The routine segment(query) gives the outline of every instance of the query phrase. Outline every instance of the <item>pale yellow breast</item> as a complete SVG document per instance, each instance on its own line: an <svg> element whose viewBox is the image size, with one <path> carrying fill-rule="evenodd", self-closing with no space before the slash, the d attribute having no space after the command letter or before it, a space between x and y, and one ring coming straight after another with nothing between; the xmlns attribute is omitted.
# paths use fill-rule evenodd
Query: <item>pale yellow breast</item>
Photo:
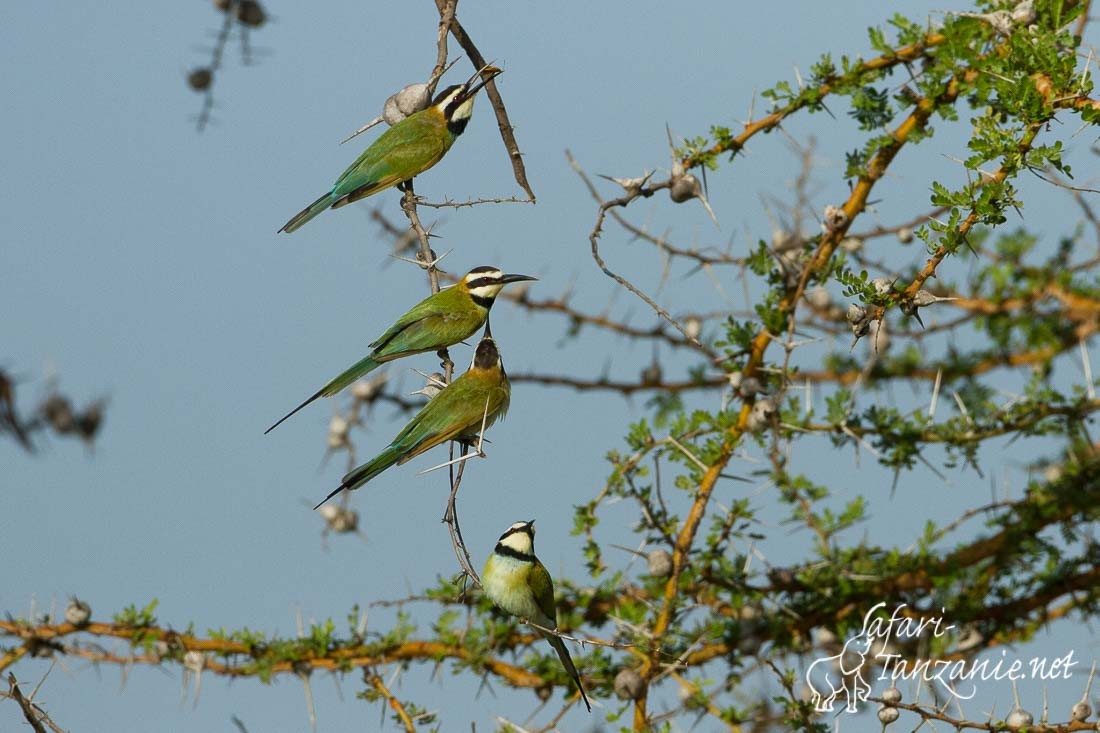
<svg viewBox="0 0 1100 733"><path fill-rule="evenodd" d="M513 558L491 554L487 562L482 577L483 589L492 602L506 613L535 621L545 625L545 619L535 600L527 581L532 565ZM550 623L551 628L556 624Z"/></svg>

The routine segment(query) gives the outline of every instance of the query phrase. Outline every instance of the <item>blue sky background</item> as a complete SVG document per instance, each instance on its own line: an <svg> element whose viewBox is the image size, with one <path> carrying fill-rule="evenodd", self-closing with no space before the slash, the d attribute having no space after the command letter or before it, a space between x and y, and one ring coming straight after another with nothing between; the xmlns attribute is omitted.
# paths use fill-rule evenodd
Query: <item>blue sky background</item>
<svg viewBox="0 0 1100 733"><path fill-rule="evenodd" d="M5 506L0 515L0 610L17 616L77 594L91 603L97 620L157 597L162 623L294 633L296 616L343 619L353 604L398 597L457 570L442 515L444 476L414 477L415 471L442 461L440 451L385 474L354 498L368 540L340 536L321 548L322 521L302 504L325 496L344 471L339 459L318 470L332 403L315 404L266 437L263 428L364 352L367 343L428 289L418 269L387 259L390 244L367 214L378 203L399 223L398 193L323 215L291 237L274 233L285 220L319 195L376 134L339 146L395 89L426 77L434 63L437 17L432 3L270 4L273 20L251 39L264 53L246 69L233 42L216 83L217 123L197 135L191 116L201 104L183 81L188 68L204 64L219 18L204 1L185 3L5 3L0 10L1 169L0 367L32 379L19 387L25 410L45 391L44 374L56 369L64 391L79 398L110 396L106 424L92 454L73 442L47 441L36 456L0 441ZM668 163L665 123L685 137L745 118L754 93L809 67L819 52L867 54L866 29L893 11L867 3L468 3L458 13L485 56L507 69L499 81L539 204L421 212L443 238L435 244L453 273L486 263L541 277L531 293L549 297L573 288L578 309L628 314L635 325L653 326L653 314L599 272L588 253L595 205L564 159L567 147L591 174L633 175ZM603 487L606 450L620 446L626 423L646 414L644 400L524 386L514 389L511 416L491 433L490 460L473 463L460 496L464 533L479 565L502 529L517 519L538 518L538 552L553 574L581 578L580 543L570 533L573 506ZM198 706L180 705L180 669L134 669L120 690L119 669L71 662L53 672L41 695L58 724L74 730L229 731L235 714L254 732L307 729L305 701L298 680L230 682L207 675ZM891 499L891 474L809 438L797 457L837 490L837 503L861 494L872 499L868 536L886 543L919 536L925 520L957 517L959 492L981 504L992 489L1020 492L1028 448L987 449L987 477L955 469L944 482L926 475L905 476ZM755 139L746 158L710 178L711 201L723 225L719 232L695 203L677 207L661 196L633 205L627 213L686 244L745 247L773 230L758 195L785 195L797 162L780 134ZM561 318L529 315L502 301L492 325L509 371L635 377L652 357L652 347L589 330L566 342ZM479 100L471 126L442 164L417 181L417 191L433 200L519 194L486 100ZM440 709L445 729L490 728L496 713L523 722L534 695L496 685L476 698L478 680L413 667L397 685L397 693ZM932 176L958 183L962 169L929 148L906 150L863 224L894 223L925 210ZM863 142L850 118L802 117L786 127L795 138L819 138L816 208L844 199L843 153ZM337 686L323 674L312 680L321 731L380 727L379 707L357 699L358 673ZM1073 648L1084 661L1075 682L1050 687L1053 711L1077 700L1095 645L1088 630L1064 625L1018 653L1060 655ZM653 293L659 285L658 255L609 225L603 247L610 264ZM675 311L731 308L709 281L677 265L659 298ZM1028 227L1062 234L1078 216L1066 196L1029 183ZM404 420L384 406L357 440L364 458L388 442ZM808 538L774 525L761 551L776 564L799 558ZM634 509L617 505L603 514L606 541L634 543L627 531ZM783 521L765 490L730 482L725 500L753 491L767 521ZM1087 132L1072 143L1070 161L1095 166ZM932 144L963 154L965 121ZM986 689L980 709L1006 710L1011 691ZM14 668L21 680L37 681L47 663L33 660ZM723 285L735 307L743 307L740 281L731 268ZM0 728L21 726L15 705L0 703ZM409 368L434 369L428 355L392 370L413 385ZM681 373L691 362L661 351L666 374ZM917 18L940 4L914 1L897 6ZM393 614L374 608L369 628L383 631ZM578 730L590 719L571 712L562 729ZM898 385L899 404L928 397ZM1023 383L1016 374L998 377L1007 391ZM464 367L471 352L459 346L454 361ZM690 398L713 409L718 394ZM470 73L464 60L445 83Z"/></svg>

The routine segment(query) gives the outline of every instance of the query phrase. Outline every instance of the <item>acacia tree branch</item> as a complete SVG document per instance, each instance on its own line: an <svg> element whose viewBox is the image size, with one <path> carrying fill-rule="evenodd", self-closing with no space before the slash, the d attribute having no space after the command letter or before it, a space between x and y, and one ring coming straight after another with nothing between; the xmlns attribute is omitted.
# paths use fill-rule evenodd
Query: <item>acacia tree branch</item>
<svg viewBox="0 0 1100 733"><path fill-rule="evenodd" d="M24 644L7 652L3 657L0 657L0 672L8 668L24 656L29 652L27 645Z"/></svg>
<svg viewBox="0 0 1100 733"><path fill-rule="evenodd" d="M682 158L681 163L688 169L701 164L707 159L728 152L735 154L741 151L749 139L762 132L767 132L779 126L784 119L805 108L817 105L837 87L857 81L869 73L875 73L902 64L910 63L926 56L928 51L946 42L948 37L940 33L929 33L919 42L894 50L890 53L858 64L847 73L833 76L815 89L803 91L795 101L757 120L746 123L740 134L718 143L703 151L698 151Z"/></svg>
<svg viewBox="0 0 1100 733"><path fill-rule="evenodd" d="M807 263L795 288L784 296L777 308L785 321L792 321L799 301L812 274L824 269L852 222L864 209L871 190L882 177L900 149L915 131L922 129L939 104L952 104L958 93L958 83L951 81L939 99L921 98L913 111L892 134L892 140L877 151L858 181L843 208L846 216L840 225L826 231L814 255ZM655 652L660 650L662 641L677 608L678 584L699 527L717 483L747 427L755 399L750 396L744 400L736 422L729 430L716 457L700 481L689 513L682 523L672 555L672 571L665 587L664 597L652 627ZM636 731L646 730L649 725L647 711L648 688L658 670L656 654L649 654L640 671L645 687L635 700L633 724ZM742 373L744 377L754 377L763 363L764 353L774 336L764 328L753 340L750 357ZM600 215L590 240L597 236L605 207L601 207ZM622 203L608 202L613 205L625 205L631 198Z"/></svg>
<svg viewBox="0 0 1100 733"><path fill-rule="evenodd" d="M955 251L956 247L941 243L927 261L924 267L903 291L902 298L907 301L911 301L929 278L934 277L937 268L947 255ZM1018 146L1019 160L1023 159L1041 129L1045 125L1045 121L1030 124L1020 140ZM974 207L956 231L957 239L953 236L951 241L963 241L982 217ZM1019 166L1005 162L990 178L986 185L1003 183L1009 176L1017 171Z"/></svg>
<svg viewBox="0 0 1100 733"><path fill-rule="evenodd" d="M368 684L376 690L387 702L389 706L397 716L406 733L416 733L416 728L404 705L388 688L380 676L372 669L368 669L364 671L364 676Z"/></svg>
<svg viewBox="0 0 1100 733"><path fill-rule="evenodd" d="M135 627L111 623L92 622L80 628L72 624L44 624L33 626L7 620L0 620L0 632L40 644L58 642L65 637L79 634L120 639L131 643L164 642L168 645L168 655L197 651L225 657L242 657L242 663L220 662L211 657L203 670L230 677L249 677L268 672L275 674L288 673L296 674L309 669L342 670L352 667L372 667L394 662L449 659L473 665L506 681L513 686L533 688L544 687L546 683L537 675L493 657L484 657L464 646L425 640L410 640L389 643L337 645L323 651L307 649L304 641L299 658L289 659L269 644L250 644L232 639L199 637L156 626ZM163 660L166 655L148 654L144 656L118 657L119 661L155 664Z"/></svg>

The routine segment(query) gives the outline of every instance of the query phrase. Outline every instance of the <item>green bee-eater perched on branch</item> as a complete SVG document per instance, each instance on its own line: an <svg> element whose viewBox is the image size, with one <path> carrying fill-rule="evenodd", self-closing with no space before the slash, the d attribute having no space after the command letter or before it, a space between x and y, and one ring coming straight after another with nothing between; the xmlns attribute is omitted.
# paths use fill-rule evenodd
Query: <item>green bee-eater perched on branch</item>
<svg viewBox="0 0 1100 733"><path fill-rule="evenodd" d="M483 428L488 428L506 414L510 399L510 386L496 345L487 324L484 336L478 344L471 368L434 396L402 430L385 450L373 459L345 475L340 485L319 503L318 507L344 489L353 490L363 485L394 464L400 465L428 450L450 440L473 442Z"/></svg>
<svg viewBox="0 0 1100 733"><path fill-rule="evenodd" d="M513 524L499 539L483 570L481 581L485 593L496 606L507 613L532 622L546 629L557 630L556 609L552 578L534 553L534 520ZM556 652L566 671L576 685L587 708L591 712L591 706L583 688L579 674L562 639L555 635L540 631Z"/></svg>
<svg viewBox="0 0 1100 733"><path fill-rule="evenodd" d="M510 283L535 280L534 277L518 274L505 274L498 267L482 266L470 271L456 284L426 298L403 315L383 334L369 346L373 349L371 353L331 380L319 390L269 428L265 434L318 398L332 396L382 364L406 356L445 348L467 339L485 324L496 297L503 287Z"/></svg>
<svg viewBox="0 0 1100 733"><path fill-rule="evenodd" d="M328 208L339 208L411 179L438 163L465 129L471 116L476 93L503 70L486 65L463 84L451 86L438 93L431 106L413 114L390 127L336 180L333 188L287 222L279 231L290 233L296 230Z"/></svg>

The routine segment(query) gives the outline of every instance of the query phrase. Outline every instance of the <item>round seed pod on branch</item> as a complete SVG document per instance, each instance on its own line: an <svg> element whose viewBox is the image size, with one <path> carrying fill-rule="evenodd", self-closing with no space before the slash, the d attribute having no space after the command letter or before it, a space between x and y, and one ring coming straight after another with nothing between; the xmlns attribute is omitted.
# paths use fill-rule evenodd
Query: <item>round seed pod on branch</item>
<svg viewBox="0 0 1100 733"><path fill-rule="evenodd" d="M68 399L62 395L55 393L48 397L41 405L40 412L57 434L67 434L75 430L76 422L72 406Z"/></svg>
<svg viewBox="0 0 1100 733"><path fill-rule="evenodd" d="M667 550L661 549L656 549L649 552L647 556L647 567L649 575L659 578L665 578L671 575L672 571L672 556Z"/></svg>
<svg viewBox="0 0 1100 733"><path fill-rule="evenodd" d="M236 15L237 19L241 24L251 28L257 28L263 25L267 20L266 12L260 3L255 0L239 0L236 7Z"/></svg>
<svg viewBox="0 0 1100 733"><path fill-rule="evenodd" d="M670 174L670 181L669 194L672 201L676 203L682 203L698 197L717 227L719 222L705 195L700 181L693 175L687 172L679 158L674 146L670 129L665 125L672 159L672 168Z"/></svg>
<svg viewBox="0 0 1100 733"><path fill-rule="evenodd" d="M91 615L91 609L89 604L73 596L65 610L65 621L70 624L79 628L87 626L90 621Z"/></svg>
<svg viewBox="0 0 1100 733"><path fill-rule="evenodd" d="M620 699L627 700L636 700L640 697L644 690L644 683L637 671L632 668L623 668L616 676L613 683L613 688L615 693Z"/></svg>
<svg viewBox="0 0 1100 733"><path fill-rule="evenodd" d="M210 87L213 81L213 73L209 68L203 67L193 69L188 75L187 80L188 86L195 91L205 91Z"/></svg>

